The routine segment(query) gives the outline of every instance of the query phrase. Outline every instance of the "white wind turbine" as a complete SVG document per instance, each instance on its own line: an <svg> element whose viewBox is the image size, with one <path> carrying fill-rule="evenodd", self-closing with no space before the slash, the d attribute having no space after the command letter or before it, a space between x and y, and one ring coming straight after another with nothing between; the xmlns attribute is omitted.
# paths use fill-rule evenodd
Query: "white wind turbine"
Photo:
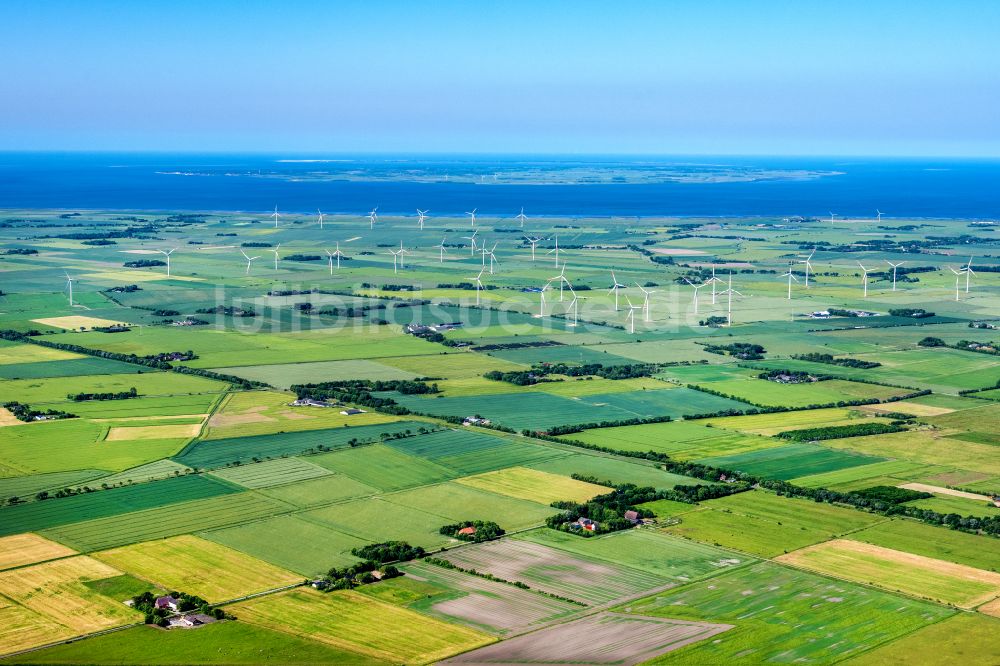
<svg viewBox="0 0 1000 666"><path fill-rule="evenodd" d="M443 263L443 259L444 255L447 251L445 244L446 237L443 237L441 243L435 246L439 249L439 263Z"/></svg>
<svg viewBox="0 0 1000 666"><path fill-rule="evenodd" d="M336 268L340 270L340 260L343 255L339 247L339 241L337 241L335 251L331 252L327 249L325 251L328 256L328 266L330 274L333 275L334 265L334 260L336 260Z"/></svg>
<svg viewBox="0 0 1000 666"><path fill-rule="evenodd" d="M473 280L476 288L476 305L478 306L480 303L480 291L484 288L481 279L482 276L486 269L482 269L477 276L468 278L469 279Z"/></svg>
<svg viewBox="0 0 1000 666"><path fill-rule="evenodd" d="M550 283L546 281L546 283L539 291L540 300L539 313L538 317L544 317L545 312L544 311L546 302L545 295L545 291L550 287Z"/></svg>
<svg viewBox="0 0 1000 666"><path fill-rule="evenodd" d="M276 205L273 213L268 216L274 218L274 227L278 229L279 218L283 216L278 212L278 206Z"/></svg>
<svg viewBox="0 0 1000 666"><path fill-rule="evenodd" d="M811 261L817 249L813 248L808 256L803 260L799 260L798 263L804 264L805 268L805 280L804 284L805 288L809 289L809 278L810 272L812 268Z"/></svg>
<svg viewBox="0 0 1000 666"><path fill-rule="evenodd" d="M733 295L743 296L740 292L732 288L732 273L730 273L728 280L728 289L721 293L728 295L727 316L727 327L731 327L732 323L732 299Z"/></svg>
<svg viewBox="0 0 1000 666"><path fill-rule="evenodd" d="M974 275L975 273L972 268L973 257L970 256L969 260L963 270L965 274L965 292L969 294L970 284L970 275Z"/></svg>
<svg viewBox="0 0 1000 666"><path fill-rule="evenodd" d="M715 305L716 303L716 298L717 294L716 289L716 284L722 283L722 280L716 276L716 266L712 263L711 270L712 268L712 273L710 278L703 283L712 285L712 304Z"/></svg>
<svg viewBox="0 0 1000 666"><path fill-rule="evenodd" d="M653 290L648 290L637 282L635 282L636 285L644 295L643 305L644 321L648 323L651 321L650 300L650 296L656 292Z"/></svg>
<svg viewBox="0 0 1000 666"><path fill-rule="evenodd" d="M564 263L560 274L556 275L549 279L548 283L558 281L560 286L560 302L564 301L563 300L563 293L564 285L569 285L569 281L565 276L566 267Z"/></svg>
<svg viewBox="0 0 1000 666"><path fill-rule="evenodd" d="M879 222L881 222L881 216L882 214L880 210L876 209L877 215L876 221Z"/></svg>
<svg viewBox="0 0 1000 666"><path fill-rule="evenodd" d="M625 293L625 298L627 303L628 311L626 318L626 322L629 326L629 332L634 334L635 330L635 312L642 309L642 306L633 305L627 295Z"/></svg>
<svg viewBox="0 0 1000 666"><path fill-rule="evenodd" d="M477 244L476 241L476 237L478 233L478 229L471 234L473 235L466 237L462 237L462 239L470 241L470 256L474 256L476 249Z"/></svg>
<svg viewBox="0 0 1000 666"><path fill-rule="evenodd" d="M492 276L494 273L494 261L498 267L500 264L499 260L495 257L495 250L499 242L495 242L493 246L490 250L486 251L486 255L489 256L489 272Z"/></svg>
<svg viewBox="0 0 1000 666"><path fill-rule="evenodd" d="M166 274L169 278L170 274L170 256L173 252L179 249L175 247L168 251L160 250L156 250L165 256L166 260Z"/></svg>
<svg viewBox="0 0 1000 666"><path fill-rule="evenodd" d="M378 219L377 211L379 206L377 206L371 210L367 216L370 222L370 228L373 229L375 224Z"/></svg>
<svg viewBox="0 0 1000 666"><path fill-rule="evenodd" d="M325 214L319 209L317 209L318 220L321 231L324 227L324 224Z"/></svg>
<svg viewBox="0 0 1000 666"><path fill-rule="evenodd" d="M524 239L531 244L531 250L532 262L536 261L535 260L535 253L536 245L540 242L546 239L538 238L533 238L525 236Z"/></svg>
<svg viewBox="0 0 1000 666"><path fill-rule="evenodd" d="M253 261L260 258L260 256L256 256L250 257L252 256L247 255L245 251L241 249L240 251L243 256L247 261L247 264L245 274L248 275L250 274L252 262Z"/></svg>
<svg viewBox="0 0 1000 666"><path fill-rule="evenodd" d="M279 254L280 246L280 242L275 248L271 250L274 255L274 270L277 271L278 269L278 264L280 259Z"/></svg>
<svg viewBox="0 0 1000 666"><path fill-rule="evenodd" d="M527 217L524 212L524 208L521 206L520 213L515 217L520 223L520 228L524 228L524 222L526 221Z"/></svg>
<svg viewBox="0 0 1000 666"><path fill-rule="evenodd" d="M555 253L555 266L558 267L559 265L559 252L560 250L558 240L558 236L554 237L555 244L554 248L545 253L550 254Z"/></svg>
<svg viewBox="0 0 1000 666"><path fill-rule="evenodd" d="M892 267L892 291L896 292L897 288L897 268L906 262L902 262L894 263L888 260L885 261Z"/></svg>
<svg viewBox="0 0 1000 666"><path fill-rule="evenodd" d="M476 215L478 208L474 208L472 211L464 213L469 216L470 216L471 220L471 227L475 228L476 224Z"/></svg>
<svg viewBox="0 0 1000 666"><path fill-rule="evenodd" d="M403 241L400 239L400 247L398 251L399 255L400 268L405 268L404 259L405 255L410 254L410 251L406 250L403 245Z"/></svg>
<svg viewBox="0 0 1000 666"><path fill-rule="evenodd" d="M953 266L948 268L954 273L956 277L955 282L955 300L958 301L960 300L960 284L961 276L965 273L964 268L956 270Z"/></svg>
<svg viewBox="0 0 1000 666"><path fill-rule="evenodd" d="M697 315L699 312L698 305L699 307L699 291L702 287L706 286L707 283L698 284L698 286L685 277L684 280L688 284L693 288L694 292L693 298L694 312Z"/></svg>
<svg viewBox="0 0 1000 666"><path fill-rule="evenodd" d="M422 230L424 229L424 223L427 217L428 210L423 210L417 209L418 217L419 229Z"/></svg>
<svg viewBox="0 0 1000 666"><path fill-rule="evenodd" d="M614 270L611 270L611 274L613 281L612 287L608 291L609 294L613 293L615 298L615 312L619 311L619 291L627 285L618 282L615 274Z"/></svg>
<svg viewBox="0 0 1000 666"><path fill-rule="evenodd" d="M74 305L73 300L73 285L74 279L66 271L66 283L68 291L68 296L70 308Z"/></svg>
<svg viewBox="0 0 1000 666"><path fill-rule="evenodd" d="M858 264L861 269L863 273L862 277L863 287L863 297L867 299L868 287L868 274L870 269L865 268L859 261Z"/></svg>
<svg viewBox="0 0 1000 666"><path fill-rule="evenodd" d="M573 297L567 309L567 310L572 312L572 323L568 325L575 327L578 323L578 302L583 299L577 295L577 293L571 288L571 293Z"/></svg>
<svg viewBox="0 0 1000 666"><path fill-rule="evenodd" d="M836 214L832 211L829 211L830 216L830 220L832 223L835 219Z"/></svg>
<svg viewBox="0 0 1000 666"><path fill-rule="evenodd" d="M788 278L788 282L787 299L791 301L792 295L792 281L798 282L798 280L795 276L792 270L792 265L790 262L787 272L781 276Z"/></svg>

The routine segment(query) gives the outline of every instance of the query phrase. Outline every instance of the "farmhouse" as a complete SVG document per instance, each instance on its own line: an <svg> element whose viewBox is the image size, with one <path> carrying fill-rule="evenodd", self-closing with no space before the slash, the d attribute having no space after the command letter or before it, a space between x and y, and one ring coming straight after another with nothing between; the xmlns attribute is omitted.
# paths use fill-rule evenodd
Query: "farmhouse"
<svg viewBox="0 0 1000 666"><path fill-rule="evenodd" d="M476 534L476 528L472 526L468 526L461 529L457 532L458 535L471 536Z"/></svg>
<svg viewBox="0 0 1000 666"><path fill-rule="evenodd" d="M319 407L324 408L334 406L324 401L310 398L301 398L303 399L298 399L289 404L292 406L296 406Z"/></svg>
<svg viewBox="0 0 1000 666"><path fill-rule="evenodd" d="M172 596L167 595L159 597L155 600L155 607L159 609L167 609L173 611L178 611L178 600Z"/></svg>
<svg viewBox="0 0 1000 666"><path fill-rule="evenodd" d="M466 426L473 425L490 425L491 421L480 416L476 415L474 416L468 416L464 418L462 424Z"/></svg>
<svg viewBox="0 0 1000 666"><path fill-rule="evenodd" d="M582 529L586 531L595 531L599 528L599 524L587 518L580 517L577 521L570 524L571 529Z"/></svg>
<svg viewBox="0 0 1000 666"><path fill-rule="evenodd" d="M341 411L340 414L349 416L353 415L362 414L366 411L357 408L348 408Z"/></svg>
<svg viewBox="0 0 1000 666"><path fill-rule="evenodd" d="M168 628L194 628L215 622L215 618L205 614L199 613L192 613L168 619Z"/></svg>
<svg viewBox="0 0 1000 666"><path fill-rule="evenodd" d="M643 520L639 516L638 512L634 510L627 510L624 514L624 518L634 525L643 525Z"/></svg>

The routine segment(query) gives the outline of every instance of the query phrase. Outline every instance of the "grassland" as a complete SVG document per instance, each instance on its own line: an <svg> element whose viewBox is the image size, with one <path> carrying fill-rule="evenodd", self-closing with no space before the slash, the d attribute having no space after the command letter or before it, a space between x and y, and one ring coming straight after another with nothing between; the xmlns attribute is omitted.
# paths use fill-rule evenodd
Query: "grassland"
<svg viewBox="0 0 1000 666"><path fill-rule="evenodd" d="M103 666L107 665L143 663L174 666L188 666L192 664L249 664L272 663L368 665L374 666L387 663L369 656L243 622L222 622L202 627L195 631L165 631L148 627L137 627L82 641L60 645L36 652L24 654L0 662L16 664L57 664L76 665L84 663ZM0 633L0 645L4 637Z"/></svg>
<svg viewBox="0 0 1000 666"><path fill-rule="evenodd" d="M617 450L634 451L658 451L680 460L700 459L714 456L731 455L782 445L780 441L761 436L745 435L718 428L712 428L695 421L676 421L671 422L590 430L565 436L565 439L582 441L589 444L607 447Z"/></svg>
<svg viewBox="0 0 1000 666"><path fill-rule="evenodd" d="M380 444L370 446L343 450L308 458L311 463L342 474L368 485L384 491L397 490L446 480L459 476L458 472L416 456L409 455L396 448Z"/></svg>
<svg viewBox="0 0 1000 666"><path fill-rule="evenodd" d="M0 537L0 570L8 569L68 556L76 554L73 550L35 534L23 533L4 537Z"/></svg>
<svg viewBox="0 0 1000 666"><path fill-rule="evenodd" d="M1000 654L1000 620L977 614L963 613L933 624L844 662L852 666L934 666L945 663L973 666L995 666L996 654ZM974 636L978 638L970 640Z"/></svg>
<svg viewBox="0 0 1000 666"><path fill-rule="evenodd" d="M556 512L548 505L504 495L452 482L437 484L383 495L379 499L403 508L416 509L450 522L465 520L492 520L508 530L517 530L542 524L547 517Z"/></svg>
<svg viewBox="0 0 1000 666"><path fill-rule="evenodd" d="M410 455L419 456L444 467L455 470L463 475L470 475L518 465L530 466L534 462L569 455L564 451L541 445L514 441L508 438L490 435L471 430L446 430L410 438L386 441L387 445Z"/></svg>
<svg viewBox="0 0 1000 666"><path fill-rule="evenodd" d="M711 426L744 433L770 436L789 430L811 427L846 425L856 423L858 419L870 418L870 414L865 413L857 409L837 408L826 408L822 409L742 416L705 419L703 423Z"/></svg>
<svg viewBox="0 0 1000 666"><path fill-rule="evenodd" d="M378 492L377 489L340 474L328 474L321 477L266 489L261 492L266 495L298 507L309 507L332 503L341 500L372 495Z"/></svg>
<svg viewBox="0 0 1000 666"><path fill-rule="evenodd" d="M728 456L711 457L698 461L704 464L724 469L740 471L751 475L786 480L793 478L828 472L880 462L882 458L835 450L813 444L797 443Z"/></svg>
<svg viewBox="0 0 1000 666"><path fill-rule="evenodd" d="M990 540L985 541L979 536L904 519L894 519L851 534L850 538L862 542L937 559L945 560L993 572L1000 572L1000 550L990 547L994 542Z"/></svg>
<svg viewBox="0 0 1000 666"><path fill-rule="evenodd" d="M542 503L547 505L557 501L566 501L585 502L598 495L604 494L610 491L608 487L575 480L571 478L520 467L514 467L474 476L459 478L457 482L471 487L513 497Z"/></svg>
<svg viewBox="0 0 1000 666"><path fill-rule="evenodd" d="M697 643L654 659L652 663L758 664L768 662L825 661L833 654L839 659L846 658L950 616L954 611L926 602L904 599L895 595L765 562L743 567L712 578L624 605L618 610L637 615L732 623L736 628L717 636L715 640Z"/></svg>
<svg viewBox="0 0 1000 666"><path fill-rule="evenodd" d="M324 594L308 590L294 590L277 595L255 599L235 605L232 610L246 622L298 636L307 635L320 642L397 663L429 663L490 642L495 639L486 634L430 618L395 605L386 604L355 592L337 592Z"/></svg>
<svg viewBox="0 0 1000 666"><path fill-rule="evenodd" d="M997 446L952 439L947 436L956 431L918 430L908 432L828 440L824 440L824 446L865 455L888 457L931 465L951 466L983 472L993 475L1000 475L1000 462L995 455Z"/></svg>
<svg viewBox="0 0 1000 666"><path fill-rule="evenodd" d="M299 576L215 543L189 535L184 535L165 540L141 543L96 553L94 557L111 565L169 589L181 590L195 594L215 603L287 585L302 580Z"/></svg>
<svg viewBox="0 0 1000 666"><path fill-rule="evenodd" d="M216 470L213 475L228 481L250 489L264 488L316 478L332 474L331 471L300 458L291 457L273 460L247 465Z"/></svg>
<svg viewBox="0 0 1000 666"><path fill-rule="evenodd" d="M854 541L838 539L792 552L779 557L778 561L836 576L966 608L972 608L1000 596L1000 574L948 562Z"/></svg>
<svg viewBox="0 0 1000 666"><path fill-rule="evenodd" d="M527 465L531 468L563 475L578 474L609 481L615 484L632 483L642 486L650 486L660 489L672 489L675 485L704 483L693 478L667 472L651 464L588 453L571 453L571 454Z"/></svg>
<svg viewBox="0 0 1000 666"><path fill-rule="evenodd" d="M872 525L880 520L877 516L850 509L798 499L783 497L761 491L753 491L701 503L703 508L679 515L679 523L665 528L669 533L704 542L731 548L763 557L770 557Z"/></svg>
<svg viewBox="0 0 1000 666"><path fill-rule="evenodd" d="M801 486L815 488L823 487L845 492L880 485L895 485L916 478L922 478L942 471L943 469L923 464L904 461L887 461L842 469L831 472L815 474L792 479L792 483Z"/></svg>
<svg viewBox="0 0 1000 666"><path fill-rule="evenodd" d="M306 362L285 364L251 365L243 367L217 368L219 372L261 382L284 389L296 384L301 384L350 379L388 380L416 378L416 374L375 361L364 359L349 360Z"/></svg>

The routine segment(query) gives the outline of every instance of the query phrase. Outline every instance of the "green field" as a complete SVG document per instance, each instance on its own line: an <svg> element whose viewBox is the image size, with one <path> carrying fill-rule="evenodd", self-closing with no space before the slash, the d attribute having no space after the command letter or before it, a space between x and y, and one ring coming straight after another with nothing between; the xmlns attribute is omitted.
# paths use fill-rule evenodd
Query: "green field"
<svg viewBox="0 0 1000 666"><path fill-rule="evenodd" d="M518 465L531 466L535 462L568 455L565 451L537 444L514 441L508 438L489 435L469 430L446 430L411 438L388 440L385 444L410 455L423 457L438 465L455 470L461 475L470 475Z"/></svg>
<svg viewBox="0 0 1000 666"><path fill-rule="evenodd" d="M330 471L303 459L293 457L273 460L216 470L213 475L235 484L251 489L264 488L311 479L328 475Z"/></svg>
<svg viewBox="0 0 1000 666"><path fill-rule="evenodd" d="M797 443L740 454L707 458L697 461L707 465L743 472L751 475L784 480L880 462L880 458L835 450L812 444Z"/></svg>
<svg viewBox="0 0 1000 666"><path fill-rule="evenodd" d="M989 547L993 542L989 540L985 541L979 536L903 519L894 519L852 534L849 538L863 542L933 558L946 560L990 571L1000 572L1000 550Z"/></svg>
<svg viewBox="0 0 1000 666"><path fill-rule="evenodd" d="M557 512L546 504L507 496L452 482L439 484L384 495L380 499L403 508L412 508L437 516L448 522L457 522L463 520L490 520L499 524L508 532L542 524L547 517Z"/></svg>
<svg viewBox="0 0 1000 666"><path fill-rule="evenodd" d="M967 666L996 666L996 655L1000 653L1000 619L973 613L962 613L923 628L844 662L852 666L936 666L943 663L960 664ZM974 636L976 640L968 640Z"/></svg>
<svg viewBox="0 0 1000 666"><path fill-rule="evenodd" d="M700 480L664 471L653 464L639 461L629 461L602 455L586 453L571 453L571 454L527 465L533 469L565 475L579 474L584 476L596 478L602 482L609 481L614 484L633 483L642 486L649 486L666 490L678 485L705 483Z"/></svg>
<svg viewBox="0 0 1000 666"><path fill-rule="evenodd" d="M681 460L701 459L715 456L732 455L781 445L780 441L765 437L735 433L718 428L711 428L695 421L677 421L673 422L621 427L596 429L564 436L565 439L582 441L586 443L618 450L647 452L651 450L661 452Z"/></svg>
<svg viewBox="0 0 1000 666"><path fill-rule="evenodd" d="M825 661L833 654L839 659L853 655L947 617L955 612L930 603L913 600L769 563L762 562L623 606L620 610L627 613L691 620L706 620L732 623L736 628L717 636L714 640L695 644L656 658L652 663L758 664L765 662Z"/></svg>
<svg viewBox="0 0 1000 666"><path fill-rule="evenodd" d="M395 448L380 444L370 446L340 450L336 452L309 457L310 463L326 468L385 491L397 490L446 480L458 476L459 473L420 457L409 455Z"/></svg>
<svg viewBox="0 0 1000 666"><path fill-rule="evenodd" d="M301 508L324 505L351 498L373 495L379 491L377 489L340 474L328 474L307 480L296 483L277 486L261 491L266 495Z"/></svg>
<svg viewBox="0 0 1000 666"><path fill-rule="evenodd" d="M453 539L439 534L440 527L453 521L439 515L387 501L381 498L373 498L349 501L303 513L302 517L365 541L376 542L390 540L402 540L429 549L455 543Z"/></svg>
<svg viewBox="0 0 1000 666"><path fill-rule="evenodd" d="M0 379L8 380L52 378L59 377L75 377L87 375L134 373L142 367L108 359L89 357L50 361L41 361L21 363L8 363L0 364Z"/></svg>

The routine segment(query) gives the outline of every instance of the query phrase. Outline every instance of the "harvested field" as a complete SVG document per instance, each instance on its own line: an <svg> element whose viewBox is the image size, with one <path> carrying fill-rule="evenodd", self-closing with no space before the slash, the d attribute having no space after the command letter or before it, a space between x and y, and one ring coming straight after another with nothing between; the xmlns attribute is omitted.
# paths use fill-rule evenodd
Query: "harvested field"
<svg viewBox="0 0 1000 666"><path fill-rule="evenodd" d="M408 580L439 586L439 594L427 594L426 598L409 604L411 608L451 621L458 621L480 630L502 635L515 631L520 631L541 623L560 618L581 610L580 606L501 583L487 580L457 571L420 562L411 562L402 567Z"/></svg>
<svg viewBox="0 0 1000 666"><path fill-rule="evenodd" d="M897 401L892 403L875 405L868 405L857 407L858 410L879 414L887 412L899 412L923 417L930 416L937 416L957 411L952 408L922 404L908 401Z"/></svg>
<svg viewBox="0 0 1000 666"><path fill-rule="evenodd" d="M539 502L548 505L556 501L566 501L585 502L596 496L610 492L612 488L576 480L572 478L521 467L512 467L493 472L456 479L457 483L512 497Z"/></svg>
<svg viewBox="0 0 1000 666"><path fill-rule="evenodd" d="M667 585L668 579L647 572L579 555L575 555L540 544L521 540L505 539L449 551L441 556L459 567L489 573L506 580L524 582L534 588L589 604L601 604Z"/></svg>
<svg viewBox="0 0 1000 666"><path fill-rule="evenodd" d="M324 594L308 589L295 589L281 594L253 599L234 605L231 610L243 621L299 636L308 636L314 640L396 663L425 663L439 660L460 652L490 643L494 640L490 635L424 616L409 610L381 602L353 591L341 591Z"/></svg>
<svg viewBox="0 0 1000 666"><path fill-rule="evenodd" d="M169 589L183 590L195 594L215 603L278 587L300 581L302 576L278 568L265 562L213 542L189 535L184 535L169 539L141 543L93 554L95 558Z"/></svg>
<svg viewBox="0 0 1000 666"><path fill-rule="evenodd" d="M891 549L904 551L935 559L946 560L989 571L1000 571L1000 548L984 548L981 536L905 519L893 519L851 534L850 539Z"/></svg>
<svg viewBox="0 0 1000 666"><path fill-rule="evenodd" d="M69 628L76 633L85 633L141 620L141 615L117 601L99 594L87 587L84 583L120 575L120 571L89 557L79 556L40 564L0 573L0 594L43 616Z"/></svg>
<svg viewBox="0 0 1000 666"><path fill-rule="evenodd" d="M106 441L137 441L155 439L187 438L196 437L201 429L201 423L197 424L179 424L148 426L116 427L111 427L106 437Z"/></svg>
<svg viewBox="0 0 1000 666"><path fill-rule="evenodd" d="M981 501L991 501L989 496L973 493L956 490L955 489L913 482L902 484L898 487L916 491L942 495L946 495L970 500Z"/></svg>
<svg viewBox="0 0 1000 666"><path fill-rule="evenodd" d="M533 664L630 665L642 662L692 643L704 640L730 629L733 625L696 622L602 612L505 641L461 655L444 662L450 664Z"/></svg>
<svg viewBox="0 0 1000 666"><path fill-rule="evenodd" d="M105 327L123 323L124 322L79 315L33 319L34 322L48 326L70 330L77 330L83 328Z"/></svg>
<svg viewBox="0 0 1000 666"><path fill-rule="evenodd" d="M0 427L20 425L24 423L18 419L6 408L0 407Z"/></svg>
<svg viewBox="0 0 1000 666"><path fill-rule="evenodd" d="M0 570L12 568L45 561L75 554L73 550L35 534L25 533L0 538Z"/></svg>
<svg viewBox="0 0 1000 666"><path fill-rule="evenodd" d="M1000 574L949 562L854 541L838 539L779 556L776 560L801 567L955 605L964 608L972 608L1000 596Z"/></svg>
<svg viewBox="0 0 1000 666"><path fill-rule="evenodd" d="M60 624L23 606L12 603L0 596L0 654L5 654L42 645L62 639L71 637L75 632Z"/></svg>

